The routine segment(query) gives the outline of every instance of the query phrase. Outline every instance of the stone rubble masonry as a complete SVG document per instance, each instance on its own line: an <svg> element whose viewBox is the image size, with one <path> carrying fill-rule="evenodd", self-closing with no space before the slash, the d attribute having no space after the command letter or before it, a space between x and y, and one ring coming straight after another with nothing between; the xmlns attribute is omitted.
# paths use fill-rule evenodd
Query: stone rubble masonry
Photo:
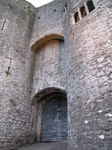
<svg viewBox="0 0 112 150"><path fill-rule="evenodd" d="M47 88L51 87L59 88L67 92L68 116L68 150L111 150L112 146L112 0L93 0L95 7L93 11L76 23L73 20L73 13L75 9L78 10L86 0L56 0L44 6L35 9L31 4L23 0L0 0L0 150L14 150L23 145L33 143L35 139L35 131L32 126L32 121L34 118L33 112L36 112L35 106L32 106L32 100L38 92Z"/></svg>
<svg viewBox="0 0 112 150"><path fill-rule="evenodd" d="M99 150L110 150L112 147L112 77L111 79L112 73L112 69L111 71L112 65L112 1L97 0L97 2L95 10L85 17L80 21L74 24L70 19L66 13L65 20L65 27L66 29L65 34L66 40L65 38L66 51L68 59L67 60L67 74L68 82L67 86L68 102L68 138L69 144L68 149L71 150ZM68 13L70 14L72 9L79 6L72 1L69 1L70 10Z"/></svg>
<svg viewBox="0 0 112 150"><path fill-rule="evenodd" d="M31 75L32 77L31 70L31 64L33 57L30 50L29 49L29 45L31 37L33 24L34 24L35 13L35 9L31 4L24 2L26 1L6 0L0 0L0 150L9 150L17 147L28 142L32 142L33 138L33 134L31 130L31 118L30 120L31 112L30 104L31 102L31 93L30 95L31 87ZM32 137L31 139L30 141L30 137Z"/></svg>

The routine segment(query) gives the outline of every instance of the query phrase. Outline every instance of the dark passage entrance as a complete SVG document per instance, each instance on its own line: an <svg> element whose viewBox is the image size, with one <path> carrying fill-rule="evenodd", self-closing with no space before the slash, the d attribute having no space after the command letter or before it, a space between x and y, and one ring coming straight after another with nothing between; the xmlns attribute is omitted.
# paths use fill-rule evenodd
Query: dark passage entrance
<svg viewBox="0 0 112 150"><path fill-rule="evenodd" d="M41 141L63 141L67 140L67 101L66 97L62 96L57 96L59 95L55 96L51 98L46 102L44 107L43 110L42 127L42 132Z"/></svg>

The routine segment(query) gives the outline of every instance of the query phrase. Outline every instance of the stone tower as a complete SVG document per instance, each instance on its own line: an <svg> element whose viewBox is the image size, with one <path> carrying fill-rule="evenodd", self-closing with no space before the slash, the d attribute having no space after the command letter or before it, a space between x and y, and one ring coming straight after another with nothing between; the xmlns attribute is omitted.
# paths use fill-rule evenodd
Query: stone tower
<svg viewBox="0 0 112 150"><path fill-rule="evenodd" d="M48 4L38 8L34 8L31 4L23 0L0 0L0 81L0 150L8 150L15 149L27 143L46 141L59 141L68 140L68 150L110 150L112 146L112 65L112 0L56 0Z"/></svg>

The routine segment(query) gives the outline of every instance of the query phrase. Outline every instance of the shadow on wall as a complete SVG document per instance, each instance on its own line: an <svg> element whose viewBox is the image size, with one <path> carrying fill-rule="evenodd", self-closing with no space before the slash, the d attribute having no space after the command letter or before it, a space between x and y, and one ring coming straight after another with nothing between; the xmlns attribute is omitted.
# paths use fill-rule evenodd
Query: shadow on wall
<svg viewBox="0 0 112 150"><path fill-rule="evenodd" d="M64 42L64 37L62 35L58 34L49 34L51 35L46 35L42 37L33 43L31 47L29 48L33 51L34 51L39 48L42 44L51 40L63 40Z"/></svg>

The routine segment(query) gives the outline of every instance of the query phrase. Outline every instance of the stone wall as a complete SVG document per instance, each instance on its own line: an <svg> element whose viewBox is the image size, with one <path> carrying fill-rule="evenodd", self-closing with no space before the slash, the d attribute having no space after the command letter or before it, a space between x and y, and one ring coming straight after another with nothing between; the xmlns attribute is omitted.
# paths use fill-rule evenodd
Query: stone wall
<svg viewBox="0 0 112 150"><path fill-rule="evenodd" d="M31 95L30 90L31 92L31 66L33 55L29 49L29 45L31 37L32 30L34 19L35 10L33 6L30 4L21 0L22 1L10 0L0 0L0 149L3 150L7 149L8 150L15 148L29 141L28 136L32 137L31 129L30 116L31 112L30 107Z"/></svg>
<svg viewBox="0 0 112 150"><path fill-rule="evenodd" d="M64 90L66 89L66 81L65 83L66 77L66 73L63 55L64 51L64 43L65 42L56 40L52 40L42 45L35 53L35 63L33 79L33 93L32 98L37 93L43 89L50 87L56 87L60 88Z"/></svg>
<svg viewBox="0 0 112 150"><path fill-rule="evenodd" d="M71 8L73 1L68 1L69 8L70 6L70 11L66 13L65 20L65 31L66 29L65 36L66 38L65 43L67 47L67 51L68 61L67 60L68 67L67 71L68 83L67 87L68 101L68 133L69 145L68 149L71 150L75 149L76 150L85 150L90 149L88 150L96 149L107 150L111 149L112 145L111 139L112 139L111 135L112 129L112 108L111 110L112 102L112 69L111 71L112 63L112 23L111 25L112 19L112 2L103 0L97 2L96 8L90 13L79 21L75 23L73 21L73 17L72 19L68 17L68 13L71 14L71 18L73 16L72 11L73 7ZM76 7L76 9L80 8L80 2Z"/></svg>
<svg viewBox="0 0 112 150"><path fill-rule="evenodd" d="M93 0L95 7L95 9L84 17L75 23L74 16L75 11L79 11L85 1L69 0L57 0L46 5L36 9L30 4L22 0L19 1L15 0L1 0L0 5L0 81L0 150L10 150L26 143L30 143L34 140L36 133L37 118L39 118L38 110L37 101L43 99L53 92L55 96L56 92L64 93L67 91L68 119L68 150L94 150L92 149L110 150L112 146L112 108L111 110L112 102L112 25L112 0Z"/></svg>
<svg viewBox="0 0 112 150"><path fill-rule="evenodd" d="M65 7L65 3L64 1L66 0L58 0L54 1L48 4L43 6L36 9L36 16L35 23L33 29L31 44L32 51L33 49L33 44L35 44L35 42L44 37L48 35L55 34L64 36L63 35L63 30L62 26L63 16L63 12ZM40 32L37 32L38 31Z"/></svg>

